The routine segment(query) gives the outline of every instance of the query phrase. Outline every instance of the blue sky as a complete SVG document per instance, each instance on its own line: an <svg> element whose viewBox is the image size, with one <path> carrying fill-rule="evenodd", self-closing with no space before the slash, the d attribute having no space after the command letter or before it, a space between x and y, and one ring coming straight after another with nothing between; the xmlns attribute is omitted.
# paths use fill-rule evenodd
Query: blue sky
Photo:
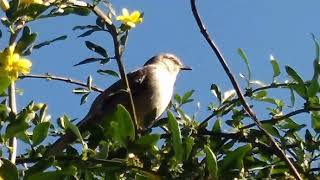
<svg viewBox="0 0 320 180"><path fill-rule="evenodd" d="M320 36L319 15L320 2L315 0L304 1L274 0L251 1L247 0L211 1L198 1L198 8L209 31L219 45L241 84L244 88L245 84L237 74L246 70L245 66L237 52L237 48L243 48L249 57L253 73L253 78L269 83L272 81L272 70L269 58L271 53L279 60L284 73L283 66L287 64L293 67L306 79L311 78L312 74L312 62L315 56L314 45L310 33ZM181 0L164 0L160 1L150 0L118 0L112 2L119 14L124 6L130 10L140 10L144 12L144 22L135 29L130 32L128 44L124 57L127 71L131 71L138 68L150 57L161 52L170 52L179 56L185 63L193 68L193 72L184 72L180 75L176 84L176 91L180 94L192 89L196 90L194 96L195 101L187 107L188 112L192 114L196 111L196 103L200 101L201 107L198 113L200 120L208 114L207 105L211 102L216 100L209 90L211 83L217 83L224 91L232 88L216 57L209 48L199 31L192 14L189 1ZM96 73L96 69L116 69L115 62L102 66L96 64L74 67L72 66L78 62L94 55L83 45L86 39L106 47L112 53L112 44L109 36L102 33L97 33L85 38L77 38L81 31L72 31L73 26L92 24L96 23L94 15L84 17L72 16L41 20L30 25L32 30L39 33L38 43L62 35L68 35L68 39L40 49L36 51L29 57L33 62L33 68L32 73L39 74L48 73L61 76L67 76L84 81L90 73L94 78L94 83L103 89L117 80L113 77L103 76ZM80 106L80 96L74 95L71 90L77 86L56 82L47 82L43 80L24 80L18 83L18 87L24 89L24 95L18 97L19 108L23 107L32 100L40 102L48 103L50 112L54 120L65 113L73 118L82 118L87 112L93 99L98 94L92 93L85 105ZM268 117L267 112L262 109L255 109L262 113L261 117ZM7 42L4 38L0 41L3 48ZM279 80L288 79L283 72ZM1 25L2 33L6 36Z"/></svg>

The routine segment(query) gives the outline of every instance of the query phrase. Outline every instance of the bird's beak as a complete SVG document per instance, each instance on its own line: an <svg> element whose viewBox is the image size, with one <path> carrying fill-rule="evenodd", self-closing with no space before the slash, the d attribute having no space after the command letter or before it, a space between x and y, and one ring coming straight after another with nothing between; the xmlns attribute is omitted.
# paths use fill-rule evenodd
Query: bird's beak
<svg viewBox="0 0 320 180"><path fill-rule="evenodd" d="M184 66L179 69L181 70L192 70L192 68L187 66Z"/></svg>

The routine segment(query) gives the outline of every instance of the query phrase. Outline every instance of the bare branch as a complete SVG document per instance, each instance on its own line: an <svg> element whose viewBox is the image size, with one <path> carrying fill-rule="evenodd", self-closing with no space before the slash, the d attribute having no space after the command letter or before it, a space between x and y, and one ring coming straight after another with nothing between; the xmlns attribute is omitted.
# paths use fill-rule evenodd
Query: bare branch
<svg viewBox="0 0 320 180"><path fill-rule="evenodd" d="M78 86L88 87L88 85L87 84L77 80L72 79L68 77L64 77L52 75L47 74L43 75L31 74L27 75L20 75L19 78L21 79L30 78L37 79L41 79L52 80L65 82L71 84L80 85ZM91 89L97 92L103 92L103 89L101 89L95 86L92 86Z"/></svg>
<svg viewBox="0 0 320 180"><path fill-rule="evenodd" d="M302 178L299 173L295 167L278 144L273 138L271 134L266 131L262 126L256 115L250 107L248 103L247 103L239 85L229 67L226 61L218 47L214 42L207 31L203 24L196 7L195 0L191 0L191 5L192 11L198 26L199 27L202 34L207 41L211 48L217 56L224 70L227 74L244 108L251 118L255 123L260 130L265 134L270 141L274 150L275 150L275 154L282 159L287 163L294 176L298 179L302 179Z"/></svg>

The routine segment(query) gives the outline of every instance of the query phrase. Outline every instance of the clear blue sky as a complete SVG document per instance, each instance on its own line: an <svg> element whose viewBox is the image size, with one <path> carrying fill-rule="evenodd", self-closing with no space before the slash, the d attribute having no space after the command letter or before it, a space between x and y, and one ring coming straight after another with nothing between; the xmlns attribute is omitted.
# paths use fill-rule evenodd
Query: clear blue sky
<svg viewBox="0 0 320 180"><path fill-rule="evenodd" d="M224 53L232 69L237 75L246 70L244 65L237 53L237 49L241 47L245 50L250 60L253 71L253 77L264 81L268 83L272 81L272 69L268 59L271 53L279 60L282 66L289 64L302 74L305 79L312 77L312 62L315 56L314 45L310 33L320 36L319 13L320 2L315 0L304 1L274 0L251 1L245 0L215 1L211 0L203 1L198 0L198 7L208 29ZM125 60L127 71L131 71L141 66L149 57L161 52L170 52L179 56L188 65L192 67L193 71L180 74L176 87L176 92L183 93L191 89L195 89L195 102L188 108L191 115L195 110L196 102L201 102L200 117L208 115L207 106L211 101L215 101L215 97L209 91L210 85L214 83L219 84L224 91L232 88L232 87L215 56L211 51L199 32L192 14L189 1L181 0L163 0L159 1L151 0L113 0L114 7L120 11L124 6L130 10L140 10L144 12L144 22L135 29L130 32L128 45L125 55ZM73 32L72 27L79 25L95 24L95 16L81 17L73 16L47 19L31 24L31 29L39 33L38 43L64 34L68 35L68 39L63 42L59 42L36 51L29 57L33 62L32 73L41 74L48 72L60 76L69 76L76 79L85 81L88 74L93 75L95 84L103 88L107 87L117 79L113 77L102 76L95 73L98 68L106 69L108 68L115 69L115 62L102 66L95 64L85 66L73 67L77 62L95 55L84 46L84 40L90 40L104 46L112 52L111 40L106 34L97 33L85 38L77 38L81 31ZM18 87L24 89L24 96L18 98L19 108L23 107L32 100L48 103L50 112L54 120L63 114L67 114L73 118L82 118L87 112L91 102L97 94L92 93L87 104L79 107L80 97L72 93L74 86L58 82L47 82L43 80L24 80L18 83ZM1 39L1 48L7 43L4 39ZM282 74L280 80L286 80L286 75ZM267 117L267 112L262 110L263 117ZM245 83L237 76L244 88Z"/></svg>

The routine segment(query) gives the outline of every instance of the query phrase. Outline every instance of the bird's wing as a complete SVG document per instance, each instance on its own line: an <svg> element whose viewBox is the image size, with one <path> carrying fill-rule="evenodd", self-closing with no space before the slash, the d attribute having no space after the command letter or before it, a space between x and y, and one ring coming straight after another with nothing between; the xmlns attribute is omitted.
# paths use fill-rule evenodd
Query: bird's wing
<svg viewBox="0 0 320 180"><path fill-rule="evenodd" d="M94 101L88 113L83 120L80 121L77 125L81 133L88 130L88 126L90 126L93 124L101 123L103 120L105 115L115 110L116 106L119 104L129 103L128 102L127 92L123 92L125 86L121 79L113 84L98 96ZM137 93L143 91L143 89L147 88L148 74L151 71L147 70L152 67L145 66L145 67L132 72L127 74L127 76L129 83L131 92L133 96ZM63 151L67 145L73 143L76 139L75 135L69 131L63 136L56 141L49 149L48 154L53 155Z"/></svg>

